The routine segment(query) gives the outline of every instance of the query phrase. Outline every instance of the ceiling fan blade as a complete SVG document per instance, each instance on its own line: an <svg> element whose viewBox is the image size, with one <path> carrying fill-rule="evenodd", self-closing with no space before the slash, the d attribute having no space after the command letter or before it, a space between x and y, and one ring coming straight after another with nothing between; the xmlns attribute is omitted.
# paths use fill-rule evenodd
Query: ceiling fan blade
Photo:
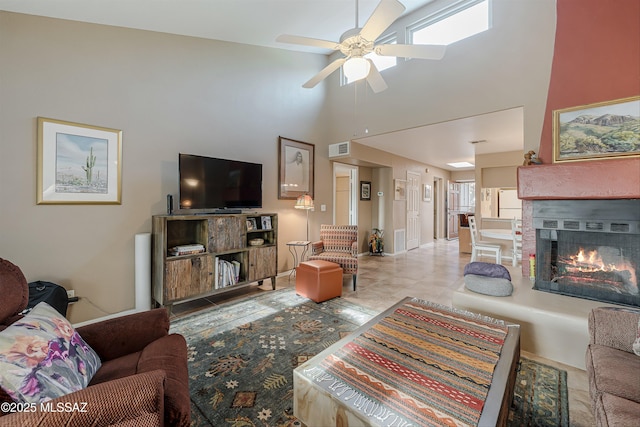
<svg viewBox="0 0 640 427"><path fill-rule="evenodd" d="M331 63L304 84L303 85L304 88L312 88L318 84L321 81L327 77L341 66L345 62L347 58L339 58Z"/></svg>
<svg viewBox="0 0 640 427"><path fill-rule="evenodd" d="M446 49L446 45L424 45L386 44L384 45L377 46L373 49L375 53L382 56L389 56L424 59L430 59L439 60L444 56Z"/></svg>
<svg viewBox="0 0 640 427"><path fill-rule="evenodd" d="M370 71L366 79L366 80L370 86L374 93L378 93L387 89L388 87L374 63L369 59L367 59L371 65Z"/></svg>
<svg viewBox="0 0 640 427"><path fill-rule="evenodd" d="M325 40L310 38L301 36L289 35L284 34L277 37L276 41L284 43L302 45L323 48L328 49L335 50L339 49L340 43Z"/></svg>
<svg viewBox="0 0 640 427"><path fill-rule="evenodd" d="M398 18L401 16L405 9L405 6L397 0L381 0L380 2L368 20L363 27L360 33L361 37L368 41L373 42Z"/></svg>

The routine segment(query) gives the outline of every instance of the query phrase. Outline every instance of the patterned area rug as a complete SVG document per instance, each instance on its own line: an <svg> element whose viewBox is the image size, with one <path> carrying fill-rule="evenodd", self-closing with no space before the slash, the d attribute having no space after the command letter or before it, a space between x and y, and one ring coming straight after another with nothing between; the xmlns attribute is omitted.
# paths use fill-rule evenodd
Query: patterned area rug
<svg viewBox="0 0 640 427"><path fill-rule="evenodd" d="M562 370L521 357L520 362L520 369L517 375L512 406L509 416L509 427L526 427L530 426L549 427L569 427L569 414L567 380L567 372Z"/></svg>
<svg viewBox="0 0 640 427"><path fill-rule="evenodd" d="M185 335L189 348L189 367L193 425L218 427L285 426L300 425L293 415L293 369L370 320L377 312L338 298L319 304L295 294L293 287L245 298L180 319L172 323L171 331Z"/></svg>
<svg viewBox="0 0 640 427"><path fill-rule="evenodd" d="M193 426L268 427L299 426L299 422L293 415L293 369L373 318L377 312L338 298L319 304L297 295L292 287L257 295L211 308L172 322L171 331L184 335L189 345L189 367ZM522 367L516 382L514 405L510 414L510 426L568 426L568 411L566 385L566 372L522 359Z"/></svg>

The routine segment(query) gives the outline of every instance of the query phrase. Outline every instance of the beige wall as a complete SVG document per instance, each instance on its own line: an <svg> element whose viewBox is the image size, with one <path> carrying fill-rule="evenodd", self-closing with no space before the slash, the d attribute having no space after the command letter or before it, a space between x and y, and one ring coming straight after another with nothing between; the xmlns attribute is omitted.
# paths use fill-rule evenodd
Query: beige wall
<svg viewBox="0 0 640 427"><path fill-rule="evenodd" d="M373 214L372 209L374 201L378 201L372 187L371 200L365 201L360 199L358 194L358 221L359 243L359 253L368 253L368 239L371 233L372 228L376 227L372 223ZM372 168L360 166L358 170L359 181L372 181Z"/></svg>
<svg viewBox="0 0 640 427"><path fill-rule="evenodd" d="M375 95L359 86L339 87L336 73L313 90L301 89L301 84L329 62L325 56L0 12L0 200L0 256L20 265L28 280L49 280L75 290L81 301L70 308L70 318L74 323L134 307L134 235L151 229L151 215L164 213L166 194L177 194L177 152L183 152L256 162L264 164L264 210L279 213L279 272L292 266L284 243L304 237L306 216L293 208L294 200L277 200L277 139L279 135L315 144L315 204L327 204L326 213L317 209L310 213L311 240L317 239L319 224L332 222L331 166L328 157L328 144L367 134L372 135L524 105L525 150L538 148L549 79L555 24L555 1L518 2L493 0L493 29L479 36L450 46L443 61L400 61L398 66L383 73L390 89ZM123 130L123 192L121 205L36 205L36 120L39 116ZM406 170L421 171L422 183L449 177L448 171L434 170L426 174L425 166L392 156L387 168L371 168L373 201L359 203L359 220L367 215L366 207L371 204L370 229L383 215L386 251L393 252L393 228L402 228L405 215L401 202L393 202L392 178L406 178ZM433 235L427 220L421 231L421 244L430 241ZM378 191L384 191L383 201L376 200Z"/></svg>
<svg viewBox="0 0 640 427"><path fill-rule="evenodd" d="M314 211L310 214L311 232L317 236L318 224L332 221L331 171L323 132L325 91L301 89L301 83L327 63L323 56L126 29L0 12L0 146L0 199L0 256L20 265L28 281L49 280L75 290L80 299L68 312L72 323L134 308L134 234L151 231L151 215L165 213L167 193L177 197L177 156L181 152L263 163L264 211L279 213L279 271L292 267L285 242L304 238L306 216L293 208L294 200L277 200L278 135L316 144L315 203L329 205L327 212ZM123 130L122 205L36 205L36 120L39 116Z"/></svg>

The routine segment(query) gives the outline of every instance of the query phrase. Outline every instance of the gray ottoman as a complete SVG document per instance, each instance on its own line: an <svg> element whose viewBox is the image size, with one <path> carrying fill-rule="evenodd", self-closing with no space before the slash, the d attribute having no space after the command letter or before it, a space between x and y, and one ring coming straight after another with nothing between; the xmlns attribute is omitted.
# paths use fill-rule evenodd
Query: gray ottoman
<svg viewBox="0 0 640 427"><path fill-rule="evenodd" d="M464 282L467 289L474 292L487 295L502 297L511 295L513 291L513 285L511 281L503 278L498 278L469 274L464 277Z"/></svg>

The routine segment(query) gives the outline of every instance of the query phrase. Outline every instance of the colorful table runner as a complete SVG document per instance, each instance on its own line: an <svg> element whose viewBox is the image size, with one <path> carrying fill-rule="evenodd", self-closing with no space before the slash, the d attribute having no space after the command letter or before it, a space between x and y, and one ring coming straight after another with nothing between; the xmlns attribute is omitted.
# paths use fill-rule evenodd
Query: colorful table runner
<svg viewBox="0 0 640 427"><path fill-rule="evenodd" d="M306 376L323 385L333 394L367 416L379 420L381 425L398 426L477 426L508 329L504 322L485 317L480 317L450 308L415 299L408 299L391 313L374 324L321 361L318 365L305 371Z"/></svg>

